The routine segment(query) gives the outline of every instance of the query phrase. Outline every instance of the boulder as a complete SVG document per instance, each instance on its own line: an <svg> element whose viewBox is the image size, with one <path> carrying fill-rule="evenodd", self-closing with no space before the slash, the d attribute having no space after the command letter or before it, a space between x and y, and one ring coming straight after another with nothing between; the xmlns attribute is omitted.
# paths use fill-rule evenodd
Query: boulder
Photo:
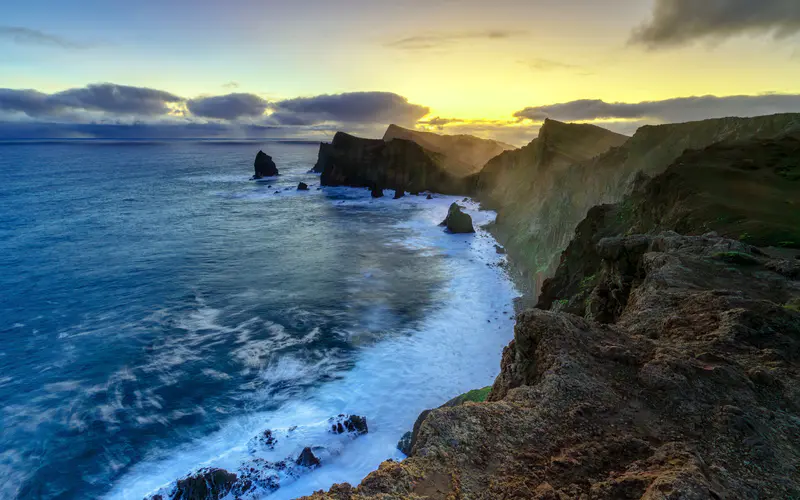
<svg viewBox="0 0 800 500"><path fill-rule="evenodd" d="M474 233L471 216L462 212L461 208L458 204L454 203L450 207L446 219L439 225L446 227L450 233L459 234Z"/></svg>
<svg viewBox="0 0 800 500"><path fill-rule="evenodd" d="M317 458L309 447L303 449L300 455L296 461L297 465L305 467L315 467L320 465L320 460Z"/></svg>
<svg viewBox="0 0 800 500"><path fill-rule="evenodd" d="M255 172L254 179L260 179L266 177L271 177L279 175L279 172L276 165L271 156L267 155L263 151L259 151L255 159L254 166Z"/></svg>
<svg viewBox="0 0 800 500"><path fill-rule="evenodd" d="M430 194L428 194L426 198L428 200L432 200L433 198L434 197Z"/></svg>
<svg viewBox="0 0 800 500"><path fill-rule="evenodd" d="M357 436L368 433L367 418L355 415L348 415L340 414L338 417L330 419L331 427L331 432L338 434L350 433Z"/></svg>
<svg viewBox="0 0 800 500"><path fill-rule="evenodd" d="M212 468L200 470L195 474L178 481L176 487L176 493L174 497L184 500L219 500L225 497L230 493L237 481L237 475L229 472L223 469Z"/></svg>
<svg viewBox="0 0 800 500"><path fill-rule="evenodd" d="M304 182L300 182L298 185L297 190L300 191L307 191L309 190L309 186L305 183Z"/></svg>
<svg viewBox="0 0 800 500"><path fill-rule="evenodd" d="M383 189L377 186L376 186L371 189L371 194L372 198L381 198L384 196Z"/></svg>

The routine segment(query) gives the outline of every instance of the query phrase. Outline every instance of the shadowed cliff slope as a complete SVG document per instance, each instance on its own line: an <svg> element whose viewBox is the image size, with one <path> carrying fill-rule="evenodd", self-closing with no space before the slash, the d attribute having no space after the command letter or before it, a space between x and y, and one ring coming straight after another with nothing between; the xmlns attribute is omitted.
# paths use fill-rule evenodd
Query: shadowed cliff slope
<svg viewBox="0 0 800 500"><path fill-rule="evenodd" d="M383 138L386 142L396 139L410 140L418 144L427 150L443 155L444 168L454 175L462 177L479 172L488 161L505 151L516 149L515 147L495 140L483 139L468 135L444 135L407 129L393 124L388 127Z"/></svg>
<svg viewBox="0 0 800 500"><path fill-rule="evenodd" d="M490 162L479 175L472 178L480 199L500 213L494 232L526 274L532 289L537 291L543 280L555 271L561 251L566 247L577 224L592 206L619 201L628 190L636 174L641 171L651 174L661 173L687 149L700 149L721 141L736 141L754 138L767 139L800 133L800 114L786 114L752 118L727 118L679 124L641 127L630 140L599 128L582 125L568 125L549 120L543 126L540 137L524 148L504 153Z"/></svg>
<svg viewBox="0 0 800 500"><path fill-rule="evenodd" d="M787 138L718 145L686 154L666 172L650 180L638 178L637 189L618 205L594 208L582 223L555 276L572 276L548 304L518 315L514 339L504 352L500 371L486 402L444 407L428 412L415 427L410 458L400 463L386 462L357 487L337 485L310 498L325 499L475 498L566 499L751 499L800 497L800 311L800 260L778 250L760 248L718 234L680 235L675 229L695 233L707 228L735 233L733 224L766 228L764 244L798 214L783 215L786 202L796 200L800 154L796 139ZM750 196L750 207L723 194L740 190ZM728 211L735 219L720 219L720 210ZM545 295L557 282L546 284Z"/></svg>

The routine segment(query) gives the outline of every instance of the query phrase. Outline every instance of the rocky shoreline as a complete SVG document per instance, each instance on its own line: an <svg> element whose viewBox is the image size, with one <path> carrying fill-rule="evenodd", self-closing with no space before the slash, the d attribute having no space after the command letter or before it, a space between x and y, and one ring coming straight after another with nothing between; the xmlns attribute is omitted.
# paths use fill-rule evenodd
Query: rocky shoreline
<svg viewBox="0 0 800 500"><path fill-rule="evenodd" d="M473 391L425 412L397 446L409 457L401 462L387 461L358 485L339 484L305 498L318 500L435 498L616 499L800 498L800 265L800 117L792 114L748 119L725 119L640 129L631 139L595 127L547 121L537 139L523 149L503 152L478 173L459 178L447 170L447 159L408 139L373 141L338 133L331 144L321 144L317 167L323 185L367 187L376 196L391 188L398 193L426 191L473 196L500 215L492 230L518 272L512 274L528 292L521 304L512 341L503 353L500 373L491 387ZM199 481L245 499L248 474L206 469ZM444 224L451 233L471 232L472 224L454 203ZM312 468L320 465L312 447L285 461L290 467ZM169 498L222 498L206 491L201 496L173 492Z"/></svg>
<svg viewBox="0 0 800 500"><path fill-rule="evenodd" d="M401 444L410 457L402 462L386 462L356 487L341 483L308 499L423 498L654 499L793 498L800 496L800 332L800 192L798 188L800 156L795 115L745 119L732 119L670 126L659 147L651 128L642 132L661 158L653 159L653 151L634 148L643 138L586 163L596 167L615 159L627 165L640 165L638 157L647 158L653 179L626 168L612 173L608 189L589 194L588 199L618 198L619 204L595 206L578 226L552 277L542 283L538 306L518 315L514 341L505 349L500 372L485 402L468 401L424 412ZM677 147L690 139L700 148L681 155Z"/></svg>

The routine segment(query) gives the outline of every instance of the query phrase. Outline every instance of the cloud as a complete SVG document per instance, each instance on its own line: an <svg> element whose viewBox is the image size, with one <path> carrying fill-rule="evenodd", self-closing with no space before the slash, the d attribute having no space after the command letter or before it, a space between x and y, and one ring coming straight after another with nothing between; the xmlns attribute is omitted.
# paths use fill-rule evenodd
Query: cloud
<svg viewBox="0 0 800 500"><path fill-rule="evenodd" d="M228 82L222 85L222 88L229 89L234 89L239 87L240 86L238 82L232 81L230 82Z"/></svg>
<svg viewBox="0 0 800 500"><path fill-rule="evenodd" d="M752 96L745 95L718 97L713 95L677 98L657 101L646 101L637 103L607 102L600 100L580 100L564 103L526 108L515 113L514 117L520 120L542 121L547 118L551 118L563 121L621 120L640 120L659 123L682 122L730 116L754 116L790 112L800 112L800 94L766 94Z"/></svg>
<svg viewBox="0 0 800 500"><path fill-rule="evenodd" d="M368 123L414 123L429 113L428 107L410 103L407 98L390 92L353 92L283 100L272 104L274 112L270 117L278 123L285 125L306 125L329 122L370 124Z"/></svg>
<svg viewBox="0 0 800 500"><path fill-rule="evenodd" d="M30 89L0 89L0 111L23 113L31 117L53 116L72 111L97 111L116 114L128 114L148 116L169 114L170 110L169 103L181 103L183 98L167 92L143 87L136 87L104 83L75 88L52 94L46 94Z"/></svg>
<svg viewBox="0 0 800 500"><path fill-rule="evenodd" d="M543 71L572 70L580 69L580 67L575 65L566 63L543 58L535 58L525 61L520 61L534 70Z"/></svg>
<svg viewBox="0 0 800 500"><path fill-rule="evenodd" d="M231 94L193 99L187 101L187 106L190 112L196 116L207 118L230 120L234 120L246 117L255 118L262 116L269 105L268 101L254 94L240 93L231 93Z"/></svg>
<svg viewBox="0 0 800 500"><path fill-rule="evenodd" d="M527 34L527 31L507 30L498 29L496 30L491 30L468 32L444 33L436 33L417 35L394 40L384 43L385 47L411 51L439 48L459 42L472 41L488 41L509 39Z"/></svg>
<svg viewBox="0 0 800 500"><path fill-rule="evenodd" d="M630 41L635 44L640 44L653 48L684 45L699 39L720 39L741 34L770 34L776 38L783 38L800 32L800 2L796 0L656 0L652 19L633 31Z"/></svg>
<svg viewBox="0 0 800 500"><path fill-rule="evenodd" d="M81 43L64 38L59 36L28 28L16 26L10 26L0 25L0 40L8 40L14 43L24 45L53 46L68 49L80 49L89 48L88 44Z"/></svg>

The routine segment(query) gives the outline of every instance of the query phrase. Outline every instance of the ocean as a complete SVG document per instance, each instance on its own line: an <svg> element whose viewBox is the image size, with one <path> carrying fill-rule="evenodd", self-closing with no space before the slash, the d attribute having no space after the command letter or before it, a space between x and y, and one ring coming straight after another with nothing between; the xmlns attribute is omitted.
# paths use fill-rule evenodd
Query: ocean
<svg viewBox="0 0 800 500"><path fill-rule="evenodd" d="M367 189L319 187L319 176L307 173L316 160L318 144L297 142L207 141L21 141L0 145L0 499L141 499L201 467L222 467L232 471L253 458L295 457L307 445L324 451L320 468L282 479L279 490L258 490L253 497L292 498L345 481L356 483L386 459L403 459L395 444L420 413L466 391L490 385L498 372L502 348L512 339L514 286L508 278L491 236L481 228L475 235L450 235L438 226L455 198L440 196L372 199ZM331 435L328 419L342 413L366 416L370 433L359 437ZM262 184L251 181L253 159L259 148L272 155L283 175ZM251 439L268 428L280 436L276 450L254 452ZM468 201L463 203L478 225L490 222L495 215ZM312 187L304 193L295 189L301 180Z"/></svg>

